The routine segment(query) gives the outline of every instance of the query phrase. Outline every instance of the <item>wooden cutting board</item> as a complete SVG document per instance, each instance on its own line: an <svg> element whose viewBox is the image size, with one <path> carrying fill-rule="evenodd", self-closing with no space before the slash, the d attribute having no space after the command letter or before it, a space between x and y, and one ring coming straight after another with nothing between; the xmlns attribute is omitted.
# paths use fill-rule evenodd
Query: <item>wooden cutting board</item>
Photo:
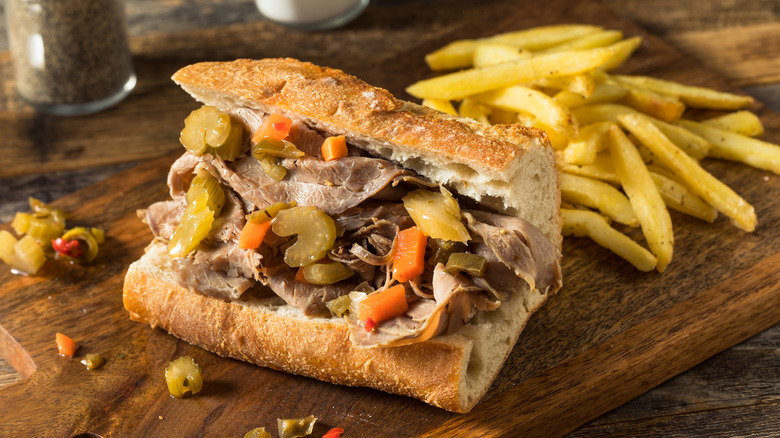
<svg viewBox="0 0 780 438"><path fill-rule="evenodd" d="M709 225L672 213L676 238L675 259L664 274L636 272L633 267L585 239L567 239L564 244L565 285L531 321L487 396L469 415L452 414L413 400L368 389L341 387L225 359L179 341L161 331L130 321L122 307L121 287L128 264L139 257L152 236L134 212L166 196L165 175L176 155L167 155L57 201L56 205L73 213L71 223L105 227L109 237L99 258L89 267L49 262L38 277L22 277L0 270L0 352L26 379L0 391L0 435L29 436L69 436L92 433L101 436L240 436L258 425L274 430L277 417L319 416L315 436L334 426L346 428L348 436L559 436L623 403L722 350L780 322L780 287L776 286L780 263L780 239L776 232L780 218L780 179L775 175L734 164L708 160L704 166L755 206L760 223L753 234L737 230L724 217ZM595 23L645 37L644 45L623 71L644 73L716 88L728 88L721 80L596 2L551 0L542 11L529 4L497 4L458 31L410 48L400 57L366 67L348 56L306 57L306 51L289 54L342 68L403 97L404 86L429 75L422 55L450 40L551 23ZM205 376L204 390L196 397L180 401L168 397L162 371L169 361L185 353L195 357ZM212 52L224 58L265 56L269 54L237 35L252 29L248 26L215 31ZM56 356L54 333L63 331L81 344L79 355L98 352L108 360L102 369L88 372L77 360ZM766 140L780 143L780 116L758 105L754 107L767 127ZM153 95L127 101L129 115L155 102ZM171 90L182 111L174 119L183 119L192 104ZM170 44L180 50L182 41Z"/></svg>

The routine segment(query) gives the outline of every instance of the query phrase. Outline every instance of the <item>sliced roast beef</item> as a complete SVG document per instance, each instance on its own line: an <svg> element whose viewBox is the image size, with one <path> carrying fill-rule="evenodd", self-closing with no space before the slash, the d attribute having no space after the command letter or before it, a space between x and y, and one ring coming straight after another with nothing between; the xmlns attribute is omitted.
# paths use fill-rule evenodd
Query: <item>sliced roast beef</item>
<svg viewBox="0 0 780 438"><path fill-rule="evenodd" d="M248 289L254 285L259 277L259 269L261 257L256 251L239 249L235 242L226 242L210 248L202 245L188 257L173 258L173 271L178 284L201 293L226 300L236 300Z"/></svg>
<svg viewBox="0 0 780 438"><path fill-rule="evenodd" d="M444 264L437 264L433 274L433 299L420 299L413 302L406 314L378 324L370 333L366 331L354 316L346 318L350 329L350 338L355 345L361 348L371 348L396 345L412 342L419 342L460 327L472 317L476 310L485 310L497 308L498 303L487 300L479 288L468 277L461 275L452 275L444 271Z"/></svg>
<svg viewBox="0 0 780 438"><path fill-rule="evenodd" d="M295 160L287 158L281 162L288 170L286 177L280 182L267 176L253 157L244 156L227 165L220 160L215 160L204 154L203 159L215 167L224 181L246 200L262 207L278 202L296 202L300 205L313 205L333 216L359 204L368 199L399 176L404 175L409 172L385 160L366 157L348 157L326 162L310 156Z"/></svg>
<svg viewBox="0 0 780 438"><path fill-rule="evenodd" d="M302 151L308 156L322 159L322 146L325 138L316 131L310 128L302 122L295 120L292 125L287 139L295 145L298 149Z"/></svg>
<svg viewBox="0 0 780 438"><path fill-rule="evenodd" d="M314 316L328 312L325 303L340 296L348 294L358 286L359 281L346 280L331 285L321 286L304 283L295 280L295 271L291 268L282 263L269 267L265 267L263 273L267 279L267 284L273 291L290 305L299 308L308 316Z"/></svg>
<svg viewBox="0 0 780 438"><path fill-rule="evenodd" d="M520 218L481 211L472 210L462 212L470 231L479 236L501 262L529 284L532 289L538 289L544 293L548 290L556 290L560 287L561 281L560 251L552 245L543 233L530 223Z"/></svg>
<svg viewBox="0 0 780 438"><path fill-rule="evenodd" d="M150 205L144 213L143 219L150 228L155 237L157 237L167 242L172 236L181 220L183 213L186 208L186 203L183 196L175 199L166 201L161 201Z"/></svg>

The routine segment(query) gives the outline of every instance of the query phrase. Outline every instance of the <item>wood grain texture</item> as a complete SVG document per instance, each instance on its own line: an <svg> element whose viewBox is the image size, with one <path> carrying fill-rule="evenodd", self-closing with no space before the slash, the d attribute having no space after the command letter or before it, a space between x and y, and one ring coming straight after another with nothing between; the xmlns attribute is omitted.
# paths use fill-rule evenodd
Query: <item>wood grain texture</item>
<svg viewBox="0 0 780 438"><path fill-rule="evenodd" d="M138 256L148 235L132 212L161 196L167 156L97 185L59 200L57 204L76 211L77 221L106 223L114 233L111 250L96 267L83 270L55 264L39 280L0 276L0 294L15 293L12 300L1 302L0 315L25 303L26 312L47 323L32 328L0 319L10 335L0 337L1 355L16 357L10 339L25 346L39 370L20 383L0 390L0 404L24 402L37 408L12 418L0 415L0 426L13 425L21 434L42 418L56 418L53 435L64 436L89 431L111 436L116 429L133 436L181 433L186 425L193 434L240 434L258 425L272 425L276 417L317 413L322 420L318 432L340 425L356 436L379 435L409 436L449 428L461 418L413 401L368 390L336 387L219 358L130 321L122 314L118 279L127 263ZM423 53L450 39L482 35L546 22L591 21L619 27L631 34L648 34L618 17L627 16L663 36L712 30L704 18L718 13L716 38L729 38L727 26L758 27L777 19L775 2L743 1L732 12L725 1L692 2L608 0L612 13L593 2L552 1L547 10L527 14L513 2L375 2L356 22L334 32L299 34L252 17L248 1L158 2L128 1L139 85L129 99L110 111L77 120L37 116L14 98L7 57L0 54L2 135L10 141L0 143L0 157L15 157L0 184L0 201L9 198L4 182L21 181L11 191L29 191L51 200L127 167L142 157L162 156L179 148L175 140L184 114L196 106L167 79L178 66L203 59L288 55L340 67L403 96L403 87L428 73L421 62ZM779 189L777 175L709 160L706 167L735 187L759 207L759 228L754 235L742 234L722 219L707 229L692 220L673 216L680 246L669 272L639 277L634 270L582 238L565 241L567 287L531 323L481 409L499 422L466 422L466 429L492 437L510 429L500 425L526 406L551 406L538 394L570 395L581 403L561 402L569 410L559 417L543 409L517 416L539 426L529 434L560 435L628 400L768 324L772 316L754 300L775 300L777 294L771 287L724 302L735 290L721 288L739 275L743 288L767 280L765 269L773 269L780 244L776 240ZM737 346L579 429L574 436L717 435L780 433L777 385L777 326L761 335ZM732 85L665 46L660 40L649 38L638 59L626 68L725 89ZM201 397L179 402L166 397L159 370L179 354L192 354L209 374L207 389ZM76 361L56 357L53 351L53 331L70 330L82 340L83 352L99 352L109 359L105 369L90 374ZM74 394L48 389L63 384L84 388L94 397L80 397L67 409L50 409ZM755 108L768 126L767 139L780 142L779 116L759 105ZM609 374L587 373L584 383L593 387L593 401L572 378L586 365ZM631 341L648 335L671 337L669 352L646 340L632 350ZM742 81L755 96L777 96L777 87ZM715 307L712 315L703 311L703 324L684 303ZM225 18L220 6L245 11L240 18ZM674 360L654 361L654 353L675 355ZM595 384L606 376L609 389L619 382L616 392ZM736 50L757 51L759 47L736 45ZM692 38L691 50L707 40ZM521 404L502 403L527 396ZM733 305L739 309L720 318ZM47 286L56 277L57 288Z"/></svg>

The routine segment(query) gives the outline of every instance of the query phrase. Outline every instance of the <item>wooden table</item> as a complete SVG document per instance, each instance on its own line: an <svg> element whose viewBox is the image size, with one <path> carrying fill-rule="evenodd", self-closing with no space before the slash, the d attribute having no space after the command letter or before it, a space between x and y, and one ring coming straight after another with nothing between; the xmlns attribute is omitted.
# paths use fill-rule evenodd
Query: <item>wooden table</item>
<svg viewBox="0 0 780 438"><path fill-rule="evenodd" d="M10 221L14 211L25 210L28 195L50 202L145 161L180 148L175 139L184 113L165 112L172 100L182 107L196 107L168 84L168 77L177 67L201 59L228 59L244 56L248 49L266 56L283 56L294 47L296 55L325 64L337 59L337 67L358 72L363 64L388 62L397 53L448 34L467 18L480 17L493 3L456 1L416 2L375 1L357 21L318 39L335 42L306 49L307 35L289 31L267 22L250 27L258 32L246 35L247 25L262 20L250 0L224 0L201 3L180 1L127 0L128 22L140 81L133 95L145 97L151 103L142 117L119 120L113 110L92 116L90 127L103 126L101 131L82 130L78 119L61 120L36 114L15 97L4 31L0 39L0 223ZM571 436L679 436L748 435L775 436L780 434L780 326L776 326L715 356L575 431ZM695 2L624 0L604 0L608 6L671 44L780 113L780 11L775 0L711 0ZM0 388L22 379L6 362L0 360ZM231 45L191 43L225 37ZM14 123L27 123L24 130L3 128ZM101 141L86 148L84 144L95 137ZM22 131L25 138L8 137ZM32 143L34 148L19 150ZM7 157L25 157L17 161Z"/></svg>

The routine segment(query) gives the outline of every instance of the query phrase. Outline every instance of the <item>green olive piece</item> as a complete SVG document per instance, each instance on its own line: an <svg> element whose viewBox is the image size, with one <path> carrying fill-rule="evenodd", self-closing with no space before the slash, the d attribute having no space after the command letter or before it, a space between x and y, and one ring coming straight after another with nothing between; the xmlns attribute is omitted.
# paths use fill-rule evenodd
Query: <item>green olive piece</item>
<svg viewBox="0 0 780 438"><path fill-rule="evenodd" d="M94 370L101 367L105 362L105 361L101 355L93 353L89 353L80 362L85 365L88 370Z"/></svg>
<svg viewBox="0 0 780 438"><path fill-rule="evenodd" d="M92 261L97 257L99 248L98 240L95 237L90 230L84 227L76 227L66 232L61 238L66 241L76 240L85 244L87 247L82 249L83 251L81 257L75 258L68 256L63 256L80 263L88 263Z"/></svg>
<svg viewBox="0 0 780 438"><path fill-rule="evenodd" d="M196 394L201 390L203 382L201 372L199 367L191 357L187 356L183 356L169 363L165 370L165 377L167 386L171 395L176 398L184 398Z"/></svg>
<svg viewBox="0 0 780 438"><path fill-rule="evenodd" d="M265 137L252 148L253 156L265 155L282 158L300 158L306 154L296 147L292 142L285 140L281 140L270 137Z"/></svg>
<svg viewBox="0 0 780 438"><path fill-rule="evenodd" d="M328 263L315 263L302 267L303 271L303 276L308 283L316 285L328 285L350 278L354 273L354 272L341 263L336 261Z"/></svg>
<svg viewBox="0 0 780 438"><path fill-rule="evenodd" d="M269 177L277 181L281 181L286 176L287 172L286 168L279 164L279 158L268 155L258 154L254 155L261 167L264 173Z"/></svg>
<svg viewBox="0 0 780 438"><path fill-rule="evenodd" d="M311 434L313 430L317 418L312 415L303 418L285 419L277 419L279 435L280 438L300 438Z"/></svg>
<svg viewBox="0 0 780 438"><path fill-rule="evenodd" d="M460 252L451 254L446 264L445 271L451 274L455 275L459 272L463 271L473 276L478 277L482 276L484 273L486 261L485 257L479 255Z"/></svg>
<svg viewBox="0 0 780 438"><path fill-rule="evenodd" d="M271 437L270 433L266 431L264 427L259 427L254 429L253 429L245 434L242 438L271 438Z"/></svg>

